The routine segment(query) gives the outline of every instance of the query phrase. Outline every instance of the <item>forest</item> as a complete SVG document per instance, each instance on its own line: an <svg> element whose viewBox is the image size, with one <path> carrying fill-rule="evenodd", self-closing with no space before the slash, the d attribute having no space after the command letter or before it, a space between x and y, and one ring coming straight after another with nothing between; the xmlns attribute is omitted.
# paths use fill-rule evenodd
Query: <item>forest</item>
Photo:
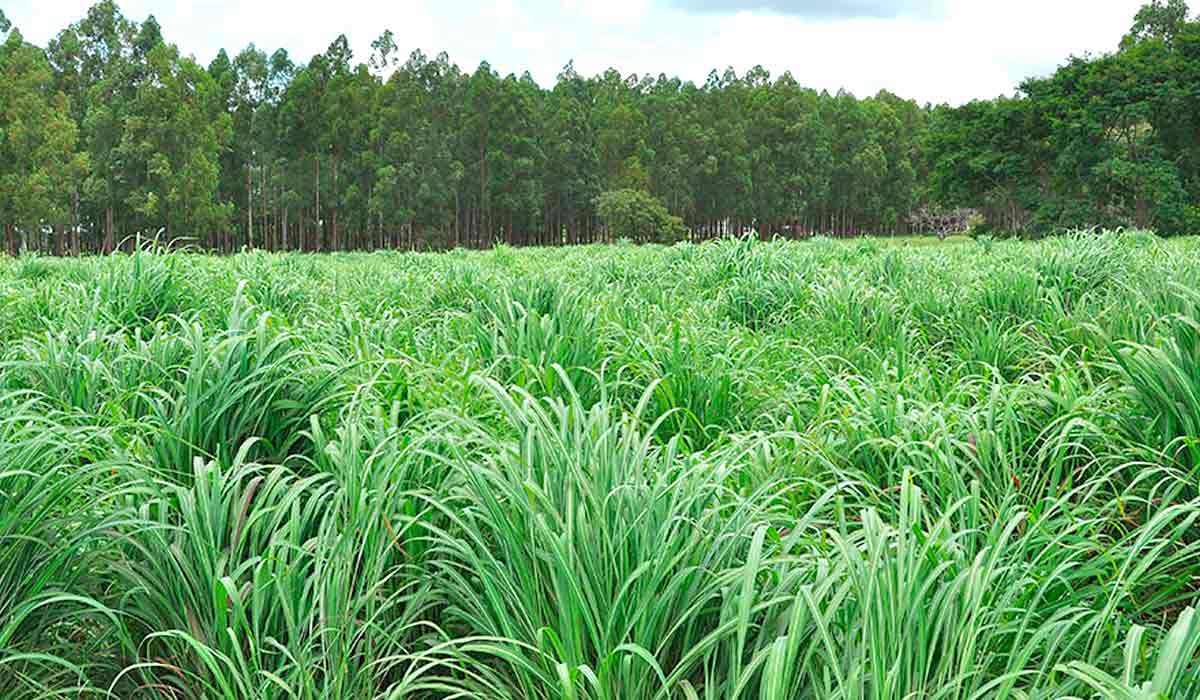
<svg viewBox="0 0 1200 700"><path fill-rule="evenodd" d="M404 54L390 31L382 31L366 58L353 56L345 35L306 61L251 45L232 56L222 50L207 67L179 51L152 16L139 23L124 16L114 0L102 0L44 46L31 46L0 12L0 216L6 250L54 253L108 252L141 236L225 252L243 249L322 251L570 244L627 238L694 240L755 231L761 236L900 234L949 227L1031 237L1082 226L1151 228L1164 235L1195 231L1200 224L1200 25L1182 0L1155 0L1139 11L1121 44L1105 55L1072 57L1050 76L1026 80L1015 95L961 105L922 105L887 92L865 97L807 89L786 73L713 71L702 85L663 75L581 75L568 63L553 86L540 86L529 74L501 76L486 63L464 71L446 55ZM626 216L605 214L605 196L617 214L643 214L671 225L625 231Z"/></svg>

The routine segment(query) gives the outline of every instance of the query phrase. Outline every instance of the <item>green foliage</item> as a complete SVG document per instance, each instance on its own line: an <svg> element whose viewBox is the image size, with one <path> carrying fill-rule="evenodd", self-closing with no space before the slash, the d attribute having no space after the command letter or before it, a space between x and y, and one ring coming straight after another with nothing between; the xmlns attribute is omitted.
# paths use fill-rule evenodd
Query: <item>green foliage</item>
<svg viewBox="0 0 1200 700"><path fill-rule="evenodd" d="M730 319L751 329L760 330L778 323L785 323L802 307L808 292L805 281L799 277L776 273L768 273L760 275L736 276L724 291L725 313Z"/></svg>
<svg viewBox="0 0 1200 700"><path fill-rule="evenodd" d="M1131 386L1163 448L1183 452L1192 468L1200 466L1200 317L1193 306L1193 312L1170 319L1167 333L1160 343L1152 346L1138 343L1127 343L1122 347L1114 348L1114 357Z"/></svg>
<svg viewBox="0 0 1200 700"><path fill-rule="evenodd" d="M39 697L56 690L87 686L87 669L96 659L87 658L95 640L73 636L73 632L91 624L108 625L116 620L100 603L88 596L87 563L101 519L73 510L99 472L81 463L91 446L82 432L65 426L25 394L6 392L0 396L0 519L0 694L7 698ZM97 449L103 440L95 439Z"/></svg>
<svg viewBox="0 0 1200 700"><path fill-rule="evenodd" d="M120 258L118 263L110 266L106 273L96 281L94 295L103 301L101 313L111 322L122 327L135 328L147 326L184 313L188 305L188 292L183 281L184 273L178 257L164 255L161 249L139 247L131 257Z"/></svg>
<svg viewBox="0 0 1200 700"><path fill-rule="evenodd" d="M634 360L632 367L643 386L649 387L642 401L649 401L646 409L664 440L677 436L692 448L701 449L716 440L722 432L733 429L744 411L744 407L739 405L738 380L734 373L738 365L738 361L695 338L685 338L678 324L673 324L667 342L659 343L643 339L638 345L641 355Z"/></svg>
<svg viewBox="0 0 1200 700"><path fill-rule="evenodd" d="M502 295L482 308L468 320L469 330L474 339L479 359L500 379L548 395L557 395L570 391L562 385L567 382L589 403L596 398L597 377L602 359L596 314L586 299L576 294L559 295L554 287L543 287L530 293L527 286L524 294ZM525 296L524 301L517 301L516 296Z"/></svg>
<svg viewBox="0 0 1200 700"><path fill-rule="evenodd" d="M485 62L472 71L418 51L400 61L394 34L384 29L367 56L355 58L350 37L337 36L321 54L295 59L282 49L270 54L252 45L235 54L221 49L206 68L178 51L152 16L139 23L124 16L113 0L101 0L41 49L12 30L0 45L0 216L9 252L110 253L125 241L158 235L230 254L242 249L330 251L577 244L619 240L666 243L726 237L901 234L1039 237L1082 226L1151 228L1167 235L1186 234L1200 226L1200 110L1192 86L1200 75L1200 27L1182 0L1153 0L1138 12L1128 35L1112 53L1070 60L1050 76L1027 80L1018 95L954 107L921 105L884 91L864 99L805 88L788 73L772 77L765 68L712 73L700 85L673 77L622 75L615 69L584 77L568 64L551 87L541 88L528 73L503 75Z"/></svg>
<svg viewBox="0 0 1200 700"><path fill-rule="evenodd" d="M933 197L944 205L979 207L986 216L986 230L1037 235L1085 224L1098 226L1154 229L1164 234L1187 234L1200 224L1195 128L1196 96L1185 87L1197 71L1195 46L1200 37L1200 21L1191 20L1184 0L1154 0L1141 8L1118 51L1092 58L1073 58L1050 76L1023 82L1021 96L934 110L928 141Z"/></svg>
<svg viewBox="0 0 1200 700"><path fill-rule="evenodd" d="M597 214L613 236L628 238L640 243L668 243L681 240L687 236L682 220L670 214L659 201L645 191L634 189L621 189L602 193L595 201Z"/></svg>
<svg viewBox="0 0 1200 700"><path fill-rule="evenodd" d="M640 79L611 70L586 78L567 65L553 88L543 89L526 74L501 75L486 63L464 72L444 54L431 58L418 51L399 61L394 36L385 29L364 61L355 61L349 37L339 36L322 53L296 60L281 49L270 54L252 45L235 54L221 49L205 70L179 51L152 17L138 23L124 16L112 0L101 0L40 50L24 44L16 32L8 38L12 115L1 115L38 134L11 153L13 206L0 208L12 250L112 252L124 239L158 234L218 251L400 249L587 243L622 237L662 241L710 238L756 230L763 236L907 231L907 213L923 199L924 141L929 110L885 92L864 100L803 88L787 74L772 79L763 68L718 74L698 86L675 78ZM600 214L597 198L615 193L618 213Z"/></svg>
<svg viewBox="0 0 1200 700"><path fill-rule="evenodd" d="M425 507L410 489L424 482L395 435L371 420L327 438L314 427L316 475L301 478L287 468L244 463L244 448L229 468L197 460L188 487L161 485L133 466L122 469L144 486L137 495L136 516L123 526L118 555L108 574L134 595L123 608L128 615L124 632L139 652L139 664L127 666L115 684L119 688L151 685L192 697L275 699L286 698L362 697L394 682L425 605L411 572L427 548L418 515Z"/></svg>
<svg viewBox="0 0 1200 700"><path fill-rule="evenodd" d="M619 417L613 406L602 403L587 409L577 399L540 401L524 393L510 394L494 384L489 389L516 433L515 446L493 440L482 426L473 427L481 439L477 450L456 455L449 468L461 486L451 492L444 506L454 526L435 539L437 574L450 611L447 622L474 632L448 647L459 664L466 664L465 691L491 697L557 698L561 697L650 698L702 673L718 644L751 626L752 585L762 554L762 531L755 533L771 496L766 488L743 500L722 487L727 474L709 464L649 444L640 433L634 416ZM740 589L741 603L726 597Z"/></svg>
<svg viewBox="0 0 1200 700"><path fill-rule="evenodd" d="M1083 295L1100 291L1121 277L1125 271L1128 259L1128 244L1120 233L1106 232L1095 235L1090 232L1082 231L1050 241L1045 248L1045 256L1037 262L1036 267L1043 285L1061 294L1066 304L1076 301Z"/></svg>
<svg viewBox="0 0 1200 700"><path fill-rule="evenodd" d="M25 255L20 258L20 263L14 276L18 279L35 281L44 279L52 274L52 268L50 264L40 256L36 255Z"/></svg>
<svg viewBox="0 0 1200 700"><path fill-rule="evenodd" d="M147 418L156 428L157 439L146 447L161 478L187 481L196 458L214 459L223 464L231 464L234 457L247 449L279 460L304 453L305 436L302 431L311 415L320 415L335 395L332 389L334 374L311 359L294 335L272 329L270 315L254 316L241 299L235 299L227 329L209 335L199 324L183 324L179 332L188 347L186 363L169 369L171 378L168 387L148 387L141 397L147 407Z"/></svg>
<svg viewBox="0 0 1200 700"><path fill-rule="evenodd" d="M1104 700L1155 700L1190 697L1199 691L1193 674L1188 671L1200 646L1200 618L1196 618L1195 609L1189 607L1183 611L1163 641L1149 655L1144 647L1145 628L1136 625L1130 629L1125 641L1124 656L1124 673L1119 679L1089 664L1076 661L1059 668L1063 671L1080 679L1096 692ZM1136 679L1138 668L1148 656L1154 657L1154 666L1148 669L1151 679L1140 683Z"/></svg>
<svg viewBox="0 0 1200 700"><path fill-rule="evenodd" d="M13 255L26 244L37 245L37 241L27 240L28 234L16 235L14 227L20 227L22 231L31 231L44 224L59 227L69 222L68 201L71 185L82 177L86 167L86 157L76 152L78 126L67 112L67 97L53 87L54 76L43 52L25 42L19 31L12 31L0 45L0 225L4 226L7 252ZM7 20L0 16L0 23L7 32Z"/></svg>
<svg viewBox="0 0 1200 700"><path fill-rule="evenodd" d="M1122 47L1125 48L1142 40L1155 39L1170 42L1187 24L1189 17L1189 9L1186 0L1150 0L1147 4L1143 5L1134 18L1134 23L1129 33L1122 41Z"/></svg>

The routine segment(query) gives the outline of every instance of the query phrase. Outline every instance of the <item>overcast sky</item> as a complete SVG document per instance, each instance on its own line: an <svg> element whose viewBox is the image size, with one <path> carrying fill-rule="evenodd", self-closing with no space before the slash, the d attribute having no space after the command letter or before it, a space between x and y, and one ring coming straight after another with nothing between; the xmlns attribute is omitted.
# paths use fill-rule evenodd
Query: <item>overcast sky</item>
<svg viewBox="0 0 1200 700"><path fill-rule="evenodd" d="M776 75L788 70L804 85L833 91L843 87L861 96L884 89L921 101L958 103L1012 92L1022 77L1050 72L1070 55L1114 50L1143 0L193 0L122 0L123 13L138 21L153 13L163 26L165 37L206 64L222 46L234 53L252 41L269 52L283 46L300 62L325 49L340 32L348 36L359 60L367 60L371 40L390 27L403 54L419 48L432 56L443 50L466 71L486 60L502 73L529 71L546 86L571 58L581 73L592 74L613 66L624 73L665 73L702 83L710 69L732 66L740 73L759 63ZM30 41L41 44L86 12L91 0L3 0L5 13Z"/></svg>

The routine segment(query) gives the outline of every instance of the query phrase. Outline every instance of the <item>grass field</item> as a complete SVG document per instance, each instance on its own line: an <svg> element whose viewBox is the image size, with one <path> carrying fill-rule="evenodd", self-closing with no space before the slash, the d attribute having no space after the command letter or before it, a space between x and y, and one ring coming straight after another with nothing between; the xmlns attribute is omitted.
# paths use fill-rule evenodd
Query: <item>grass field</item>
<svg viewBox="0 0 1200 700"><path fill-rule="evenodd" d="M223 258L153 252L113 258L0 259L0 697L209 698L223 700L401 698L871 700L1049 699L1194 700L1200 693L1200 359L1200 241L1134 233L1078 234L1042 242L732 241L669 247L612 246L426 254L246 254Z"/></svg>

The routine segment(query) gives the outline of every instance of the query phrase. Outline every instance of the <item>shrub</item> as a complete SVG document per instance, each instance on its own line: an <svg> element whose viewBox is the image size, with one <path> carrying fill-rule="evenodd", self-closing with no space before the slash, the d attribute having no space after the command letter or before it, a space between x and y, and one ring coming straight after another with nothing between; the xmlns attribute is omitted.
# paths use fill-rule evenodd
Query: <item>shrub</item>
<svg viewBox="0 0 1200 700"><path fill-rule="evenodd" d="M630 238L639 243L670 243L686 238L687 232L680 218L669 213L660 201L642 190L622 189L602 193L595 201L598 216L612 235Z"/></svg>

